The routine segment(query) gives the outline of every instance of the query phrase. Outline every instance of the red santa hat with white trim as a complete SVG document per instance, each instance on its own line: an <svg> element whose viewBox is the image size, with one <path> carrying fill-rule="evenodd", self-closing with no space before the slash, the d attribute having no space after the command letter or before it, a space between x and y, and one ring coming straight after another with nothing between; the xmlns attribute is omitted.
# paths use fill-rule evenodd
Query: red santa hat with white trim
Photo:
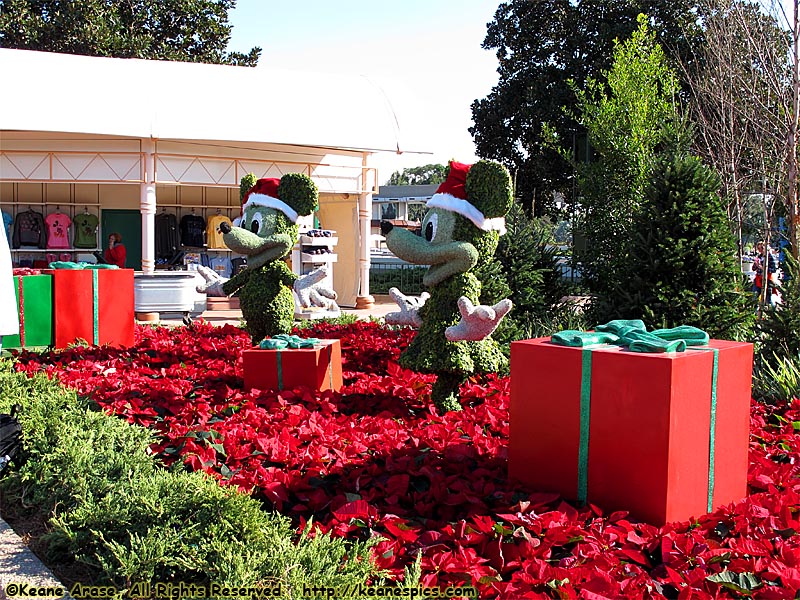
<svg viewBox="0 0 800 600"><path fill-rule="evenodd" d="M262 206L275 209L280 211L293 223L297 222L299 215L294 209L278 198L278 188L281 180L277 178L263 178L258 180L254 186L246 193L242 200L242 204L240 216L234 220L234 225L238 227L246 209L251 206Z"/></svg>
<svg viewBox="0 0 800 600"><path fill-rule="evenodd" d="M468 173L472 165L451 161L448 175L446 179L438 188L436 192L426 204L427 208L439 208L460 214L472 222L475 226L484 231L497 230L501 236L506 232L504 217L488 218L474 205L468 201L465 185Z"/></svg>

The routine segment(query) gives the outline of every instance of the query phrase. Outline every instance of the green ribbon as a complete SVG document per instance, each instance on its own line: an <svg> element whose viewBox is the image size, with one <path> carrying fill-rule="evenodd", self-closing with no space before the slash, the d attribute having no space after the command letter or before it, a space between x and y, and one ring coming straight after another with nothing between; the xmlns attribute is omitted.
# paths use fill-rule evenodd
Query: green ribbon
<svg viewBox="0 0 800 600"><path fill-rule="evenodd" d="M100 340L99 331L99 292L98 271L93 269L92 274L93 298L93 341L94 345L98 345Z"/></svg>
<svg viewBox="0 0 800 600"><path fill-rule="evenodd" d="M591 402L592 352L599 347L612 345L625 346L631 351L659 353L668 352L682 352L688 349L713 352L712 384L711 399L707 507L708 513L713 510L714 476L718 367L718 349L707 347L709 336L704 330L691 326L681 326L647 332L642 320L615 320L596 327L594 332L565 330L552 335L551 342L558 345L582 348L581 379L579 408L580 413L577 496L578 502L585 504L588 497L588 469Z"/></svg>
<svg viewBox="0 0 800 600"><path fill-rule="evenodd" d="M283 390L283 383L282 360L282 353L279 349L276 353L276 361L278 390L281 391Z"/></svg>
<svg viewBox="0 0 800 600"><path fill-rule="evenodd" d="M707 500L707 512L710 513L713 509L713 497L715 485L715 448L716 426L717 404L718 367L719 359L719 349L707 347L703 348L697 347L690 349L701 351L711 351L713 355L711 398L709 436L709 466L708 477Z"/></svg>
<svg viewBox="0 0 800 600"><path fill-rule="evenodd" d="M289 348L289 349L312 348L320 343L320 340L316 338L301 338L295 335L279 334L270 338L266 338L258 344L261 349L277 350L276 355L276 362L278 386L279 391L283 391L282 350ZM331 374L331 389L332 387L332 372Z"/></svg>
<svg viewBox="0 0 800 600"><path fill-rule="evenodd" d="M577 495L580 503L585 504L587 500L588 484L588 461L589 447L591 384L592 362L592 350L586 347L582 352L581 386L580 397L580 418L578 464L578 478Z"/></svg>
<svg viewBox="0 0 800 600"><path fill-rule="evenodd" d="M259 347L262 349L275 349L280 350L288 348L292 349L307 348L311 348L320 343L320 340L316 338L301 338L295 335L279 334L270 338L266 338L260 342Z"/></svg>
<svg viewBox="0 0 800 600"><path fill-rule="evenodd" d="M668 329L659 329L648 333L642 320L613 320L606 324L597 326L593 332L573 330L565 330L552 335L551 340L555 344L574 347L584 347L601 344L608 344L627 347L631 352L684 352L688 346L700 346L708 344L709 337L706 332L696 327L686 325Z"/></svg>

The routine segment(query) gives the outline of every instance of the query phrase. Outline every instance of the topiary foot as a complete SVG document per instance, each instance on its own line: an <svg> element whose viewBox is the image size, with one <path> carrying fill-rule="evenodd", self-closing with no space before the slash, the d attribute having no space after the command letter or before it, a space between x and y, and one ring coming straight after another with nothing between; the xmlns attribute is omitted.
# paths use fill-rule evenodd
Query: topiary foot
<svg viewBox="0 0 800 600"><path fill-rule="evenodd" d="M452 411L461 411L462 407L459 401L459 388L464 379L461 375L449 373L442 373L437 376L437 379L432 388L432 400L440 415Z"/></svg>

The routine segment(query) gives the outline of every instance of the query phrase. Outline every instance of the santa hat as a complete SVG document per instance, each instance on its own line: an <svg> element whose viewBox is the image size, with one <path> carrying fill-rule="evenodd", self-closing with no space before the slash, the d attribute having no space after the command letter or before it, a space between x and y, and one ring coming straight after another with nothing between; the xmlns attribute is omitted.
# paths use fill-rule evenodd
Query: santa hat
<svg viewBox="0 0 800 600"><path fill-rule="evenodd" d="M486 218L480 210L468 201L465 186L467 174L472 165L451 161L447 179L439 186L436 192L426 204L427 208L439 208L460 214L471 221L475 226L484 231L497 230L502 236L506 231L504 217Z"/></svg>
<svg viewBox="0 0 800 600"><path fill-rule="evenodd" d="M243 198L243 202L240 216L234 221L234 225L238 226L243 216L246 209L251 206L262 206L275 209L283 212L292 223L296 223L299 216L297 212L287 204L278 198L278 187L280 183L280 179L276 178L262 178L257 181L255 185L251 188Z"/></svg>

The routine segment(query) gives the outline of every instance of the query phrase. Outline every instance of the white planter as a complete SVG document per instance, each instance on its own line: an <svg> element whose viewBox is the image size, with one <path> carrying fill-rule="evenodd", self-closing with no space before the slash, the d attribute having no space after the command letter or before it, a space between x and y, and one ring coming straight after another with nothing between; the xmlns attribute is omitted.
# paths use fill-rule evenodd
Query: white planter
<svg viewBox="0 0 800 600"><path fill-rule="evenodd" d="M134 274L134 310L138 313L168 312L201 313L205 310L206 296L197 292L195 288L203 280L197 273L167 271L161 273L157 272L152 274Z"/></svg>

